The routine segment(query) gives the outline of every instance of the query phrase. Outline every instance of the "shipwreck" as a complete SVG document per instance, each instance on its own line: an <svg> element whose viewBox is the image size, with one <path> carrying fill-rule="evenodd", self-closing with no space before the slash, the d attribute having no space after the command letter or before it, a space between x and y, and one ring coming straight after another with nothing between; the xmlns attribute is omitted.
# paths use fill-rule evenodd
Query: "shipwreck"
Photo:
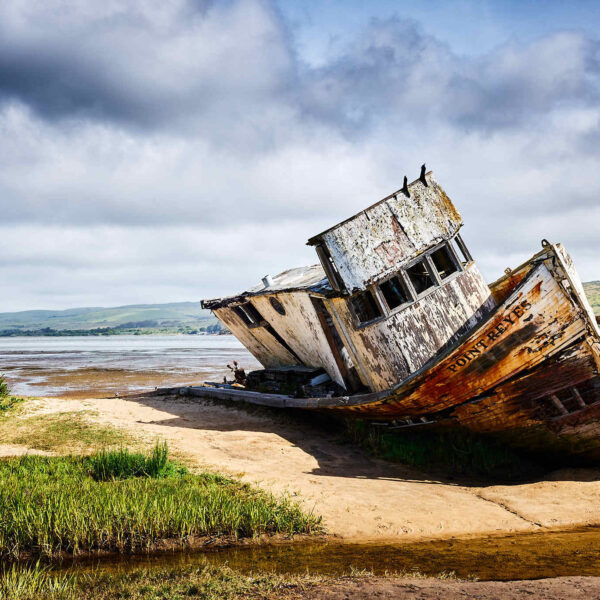
<svg viewBox="0 0 600 600"><path fill-rule="evenodd" d="M596 459L600 456L600 330L570 257L562 245L542 241L541 251L488 286L460 235L462 218L440 185L423 166L420 177L380 201L308 240L321 263L264 277L261 284L238 295L202 301L265 368L247 374L236 368L235 381L208 383L187 390L197 396L234 400L283 408L290 407L363 418L397 428L422 427L458 427L502 437L507 442L533 450Z"/></svg>

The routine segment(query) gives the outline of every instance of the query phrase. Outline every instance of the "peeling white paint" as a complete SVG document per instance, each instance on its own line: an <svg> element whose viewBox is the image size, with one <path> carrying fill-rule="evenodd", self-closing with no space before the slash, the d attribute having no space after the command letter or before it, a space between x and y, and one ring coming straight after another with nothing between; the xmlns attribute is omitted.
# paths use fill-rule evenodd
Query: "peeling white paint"
<svg viewBox="0 0 600 600"><path fill-rule="evenodd" d="M346 296L336 294L323 278L324 272L320 266L289 270L277 276L269 287L259 286L238 296L207 302L216 315L266 368L302 363L307 366L324 368L333 380L344 386L343 377L310 295L315 294L323 298L344 347L354 363L362 383L373 391L381 391L394 386L419 369L433 356L483 319L496 305L489 288L474 263L470 263L416 301L368 325L357 327ZM400 191L309 241L313 244L325 244L347 290L363 289L390 274L398 272L408 262L442 241L452 239L463 223L450 199L429 173L426 186L420 180L409 185L409 197ZM264 320L285 343L281 344L267 327L248 327L229 306L244 301L250 301L258 309ZM271 305L271 297L276 297L286 311L283 315Z"/></svg>
<svg viewBox="0 0 600 600"><path fill-rule="evenodd" d="M309 295L307 292L279 293L276 297L285 309L286 315L280 315L270 304L270 296L259 296L252 299L252 301L266 320L289 345L307 367L323 367L333 380L344 387L344 382Z"/></svg>
<svg viewBox="0 0 600 600"><path fill-rule="evenodd" d="M347 289L351 291L364 288L371 283L398 269L408 261L440 241L449 239L457 233L462 224L462 219L450 200L430 173L427 177L428 187L418 180L409 186L410 198L400 192L378 203L311 240L313 244L319 240L325 244Z"/></svg>
<svg viewBox="0 0 600 600"><path fill-rule="evenodd" d="M346 298L333 298L327 301L333 304L349 332L359 359L369 372L373 391L385 390L401 381L420 368L445 345L452 342L460 334L470 329L495 307L495 303L486 284L475 264L471 264L466 270L439 287L433 289L429 294L400 311L370 325L356 329Z"/></svg>

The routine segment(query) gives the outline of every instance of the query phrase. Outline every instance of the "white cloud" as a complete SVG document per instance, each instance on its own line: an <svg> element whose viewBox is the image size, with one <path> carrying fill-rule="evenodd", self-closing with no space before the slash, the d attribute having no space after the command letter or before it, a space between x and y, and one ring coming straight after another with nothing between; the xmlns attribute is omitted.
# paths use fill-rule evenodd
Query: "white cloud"
<svg viewBox="0 0 600 600"><path fill-rule="evenodd" d="M600 135L598 42L578 33L554 33L527 45L508 44L482 56L465 59L409 21L375 21L347 47L317 67L309 67L294 50L294 40L278 12L267 1L123 3L53 3L5 2L0 9L3 30L0 97L0 276L10 293L0 297L0 310L192 299L239 291L266 274L317 260L304 240L398 188L405 173L414 179L422 162L427 161L466 219L465 236L488 279L537 250L542 237L566 243L584 279L600 278L598 139Z"/></svg>

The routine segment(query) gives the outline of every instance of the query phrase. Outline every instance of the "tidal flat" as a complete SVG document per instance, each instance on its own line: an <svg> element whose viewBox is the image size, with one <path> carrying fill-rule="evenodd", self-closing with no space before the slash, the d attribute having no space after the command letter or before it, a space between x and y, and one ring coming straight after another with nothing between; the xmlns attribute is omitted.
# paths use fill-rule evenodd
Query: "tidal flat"
<svg viewBox="0 0 600 600"><path fill-rule="evenodd" d="M551 469L516 482L487 479L384 460L331 427L303 416L273 411L122 390L118 374L109 370L110 393L97 393L92 379L86 383L85 367L95 369L95 350L84 357L81 351L64 362L77 378L77 393L61 397L62 391L73 392L73 387L38 387L49 395L14 404L0 419L0 456L14 466L17 460L67 460L72 468L105 449L129 448L132 453L150 456L157 441L169 444L169 459L188 471L185 477L210 475L256 491L295 503L304 516L314 518L327 533L308 543L298 534L223 535L227 546L184 553L182 544L159 548L142 545L102 550L96 559L81 551L75 563L62 551L63 562L37 563L37 559L14 568L5 561L0 597L155 598L367 598L379 593L382 597L442 597L518 598L533 594L560 598L568 587L572 597L598 596L598 533L594 526L600 524L600 471L588 468ZM17 354L4 356L21 378L37 381L38 367L51 371L48 361L61 361L62 350L44 351L36 364L33 348L28 349L28 366L19 366ZM119 350L101 347L99 360L117 363ZM213 349L214 377L218 376L222 350ZM143 478L127 478L114 484L141 486ZM136 371L136 390L144 386L144 367ZM149 352L156 362L164 347ZM239 356L235 349L225 349L229 359ZM137 355L135 346L123 355ZM542 576L542 581L520 582ZM126 360L121 367L132 370Z"/></svg>

